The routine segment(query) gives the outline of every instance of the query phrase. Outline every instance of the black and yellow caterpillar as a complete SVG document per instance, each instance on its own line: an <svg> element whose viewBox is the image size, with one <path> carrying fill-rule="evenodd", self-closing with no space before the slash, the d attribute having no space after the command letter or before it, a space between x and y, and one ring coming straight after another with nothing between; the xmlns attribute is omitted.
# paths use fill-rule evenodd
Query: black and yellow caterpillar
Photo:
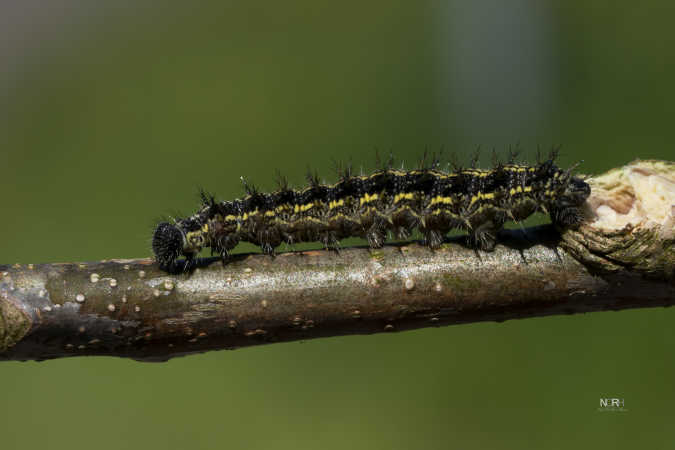
<svg viewBox="0 0 675 450"><path fill-rule="evenodd" d="M403 240L417 228L430 248L437 248L451 229L467 230L469 246L490 251L496 245L496 234L506 221L521 221L537 211L548 213L553 223L561 227L575 227L582 219L581 206L590 194L590 186L580 178L555 166L553 153L547 160L532 166L511 162L486 170L474 168L460 169L451 172L440 170L436 161L427 168L400 171L387 166L368 175L354 175L349 168L341 170L339 182L329 185L320 183L316 175L309 175L307 187L294 191L282 180L277 191L264 194L249 186L245 198L216 202L212 196L202 193L202 206L193 216L157 225L152 241L153 252L161 268L168 271L176 271L176 261L181 254L185 256L188 268L202 248L209 247L224 258L241 240L259 245L265 254L273 254L279 244L318 241L328 248L337 248L340 239L351 237L364 237L373 248L381 247L390 233Z"/></svg>

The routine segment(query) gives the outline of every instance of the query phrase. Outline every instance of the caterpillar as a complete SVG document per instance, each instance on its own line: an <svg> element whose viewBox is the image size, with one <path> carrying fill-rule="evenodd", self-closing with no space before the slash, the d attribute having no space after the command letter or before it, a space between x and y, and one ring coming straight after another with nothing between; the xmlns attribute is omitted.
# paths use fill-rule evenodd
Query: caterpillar
<svg viewBox="0 0 675 450"><path fill-rule="evenodd" d="M476 168L475 159L470 168L457 168L453 171L442 171L436 158L429 166L410 170L392 169L392 162L368 175L354 175L350 166L338 170L339 180L334 184L322 184L316 175L309 174L307 187L296 190L289 187L285 179L280 178L278 190L265 194L245 182L246 196L232 201L216 201L214 197L201 191L201 208L190 217L159 223L154 232L152 246L156 261L163 270L171 272L178 269L177 260L181 254L186 258L185 268L191 267L202 248L209 247L226 261L229 252L242 240L261 246L263 253L272 255L279 244L318 241L328 248L337 249L340 240L349 237L364 237L372 248L382 247L389 233L400 239L407 239L416 228L431 249L439 248L449 230L458 229L468 231L468 245L489 252L496 245L496 234L507 221L521 221L538 211L549 214L553 223L560 228L575 227L583 220L581 206L590 194L590 187L583 179L572 175L573 168L563 170L555 165L556 152L552 152L546 161L531 165L515 163L513 154L507 163L500 163L488 170Z"/></svg>

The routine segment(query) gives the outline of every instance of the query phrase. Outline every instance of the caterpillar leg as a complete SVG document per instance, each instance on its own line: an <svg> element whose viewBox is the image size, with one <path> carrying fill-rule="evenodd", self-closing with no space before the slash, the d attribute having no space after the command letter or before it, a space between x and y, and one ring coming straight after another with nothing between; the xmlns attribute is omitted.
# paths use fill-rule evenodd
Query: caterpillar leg
<svg viewBox="0 0 675 450"><path fill-rule="evenodd" d="M273 229L268 228L257 233L256 238L260 246L262 253L269 256L275 256L275 248L282 243L282 238L281 233Z"/></svg>
<svg viewBox="0 0 675 450"><path fill-rule="evenodd" d="M179 265L177 264L176 260L170 260L172 261L167 261L159 263L159 268L164 271L168 273L175 274L180 273L179 269Z"/></svg>
<svg viewBox="0 0 675 450"><path fill-rule="evenodd" d="M502 226L497 227L492 221L487 221L472 230L468 236L467 241L468 245L473 248L485 251L492 251L496 245L496 234Z"/></svg>
<svg viewBox="0 0 675 450"><path fill-rule="evenodd" d="M323 234L320 238L320 242L324 245L324 250L332 250L339 254L340 246L339 241L336 236L334 232L328 232Z"/></svg>
<svg viewBox="0 0 675 450"><path fill-rule="evenodd" d="M285 246L284 251L296 252L295 243L296 242L292 234L285 233L283 237L283 243Z"/></svg>
<svg viewBox="0 0 675 450"><path fill-rule="evenodd" d="M198 259L194 254L188 254L190 255L186 255L185 262L183 269L183 273L187 273L191 272L195 269L197 265Z"/></svg>
<svg viewBox="0 0 675 450"><path fill-rule="evenodd" d="M224 249L220 251L220 258L223 265L224 266L228 263L230 254L228 250Z"/></svg>
<svg viewBox="0 0 675 450"><path fill-rule="evenodd" d="M576 228L584 220L584 216L580 208L576 207L565 207L563 208L558 208L550 210L550 215L553 223L563 228Z"/></svg>
<svg viewBox="0 0 675 450"><path fill-rule="evenodd" d="M275 247L269 242L264 242L260 245L262 253L269 256L275 256Z"/></svg>
<svg viewBox="0 0 675 450"><path fill-rule="evenodd" d="M366 238L371 248L380 248L383 246L386 239L386 234L381 230L379 228L373 227L366 234Z"/></svg>
<svg viewBox="0 0 675 450"><path fill-rule="evenodd" d="M426 230L424 233L424 244L428 246L432 250L440 248L444 240L443 235L439 231L435 230Z"/></svg>
<svg viewBox="0 0 675 450"><path fill-rule="evenodd" d="M182 273L188 273L192 271L196 266L198 261L196 257L190 254L186 256L184 261L185 262L181 263L176 259L170 261L166 261L159 264L160 269L168 273L178 275Z"/></svg>

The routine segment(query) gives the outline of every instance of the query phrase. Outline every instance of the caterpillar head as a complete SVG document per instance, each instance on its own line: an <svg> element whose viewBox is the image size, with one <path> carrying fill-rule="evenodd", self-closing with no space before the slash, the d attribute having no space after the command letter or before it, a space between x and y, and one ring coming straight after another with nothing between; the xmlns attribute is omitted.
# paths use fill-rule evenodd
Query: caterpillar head
<svg viewBox="0 0 675 450"><path fill-rule="evenodd" d="M181 229L175 225L167 222L158 223L158 225L154 232L152 240L152 247L155 258L162 269L172 268L177 258L182 252L185 237Z"/></svg>
<svg viewBox="0 0 675 450"><path fill-rule="evenodd" d="M189 258L193 258L201 249L206 243L206 234L209 228L205 225L202 227L199 222L193 219L185 219L172 224L167 222L163 222L158 225L153 235L152 244L153 251L156 260L162 269L173 269L176 260L181 254Z"/></svg>

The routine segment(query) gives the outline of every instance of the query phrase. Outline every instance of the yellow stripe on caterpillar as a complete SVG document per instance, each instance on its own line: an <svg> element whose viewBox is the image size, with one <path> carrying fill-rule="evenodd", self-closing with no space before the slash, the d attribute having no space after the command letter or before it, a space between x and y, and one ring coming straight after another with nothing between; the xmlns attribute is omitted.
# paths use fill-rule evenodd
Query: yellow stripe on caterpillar
<svg viewBox="0 0 675 450"><path fill-rule="evenodd" d="M484 193L480 193L480 192L478 193L472 197L470 204L470 206L474 204L476 202L483 199L487 200L494 199L496 195L492 192Z"/></svg>
<svg viewBox="0 0 675 450"><path fill-rule="evenodd" d="M439 203L442 204L452 205L453 203L452 199L451 197L447 197L441 196L440 195L433 198L430 203L430 206L432 206Z"/></svg>
<svg viewBox="0 0 675 450"><path fill-rule="evenodd" d="M315 206L315 203L306 203L308 204L300 205L296 204L294 207L294 213L300 213L305 212L311 209Z"/></svg>
<svg viewBox="0 0 675 450"><path fill-rule="evenodd" d="M414 198L414 194L412 193L401 193L394 196L394 203L397 203L402 200L411 200Z"/></svg>
<svg viewBox="0 0 675 450"><path fill-rule="evenodd" d="M334 200L330 202L329 203L329 209L333 209L339 207L344 206L344 199L339 199L341 200Z"/></svg>
<svg viewBox="0 0 675 450"><path fill-rule="evenodd" d="M511 191L510 189L509 194L513 196L514 195L517 193L522 193L523 191L523 190L522 186L519 186L515 188L511 188ZM530 189L531 191L531 188Z"/></svg>
<svg viewBox="0 0 675 450"><path fill-rule="evenodd" d="M379 197L380 196L376 193L377 194L371 194L373 195L366 194L360 198L360 206L364 205L366 203L377 200Z"/></svg>

